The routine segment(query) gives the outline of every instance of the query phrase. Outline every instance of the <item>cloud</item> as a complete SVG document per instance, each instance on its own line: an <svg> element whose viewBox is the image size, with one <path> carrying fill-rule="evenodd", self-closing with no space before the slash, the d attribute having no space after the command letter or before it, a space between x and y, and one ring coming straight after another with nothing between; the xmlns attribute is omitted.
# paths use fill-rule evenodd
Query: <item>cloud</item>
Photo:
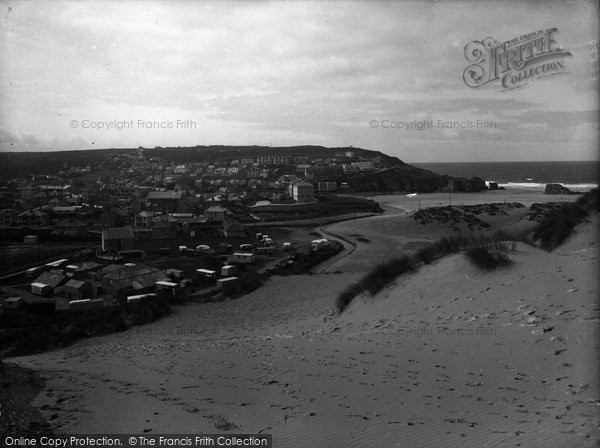
<svg viewBox="0 0 600 448"><path fill-rule="evenodd" d="M178 1L38 2L22 1L0 26L1 63L0 124L22 138L28 134L58 149L78 141L84 145L133 147L159 141L161 145L203 144L209 142L224 144L332 144L373 145L386 152L398 151L402 145L397 134L374 133L368 126L369 119L412 120L430 118L447 120L486 119L497 121L499 129L479 133L449 132L445 139L477 142L501 138L527 150L532 141L574 135L592 138L590 132L581 133L569 112L598 111L597 84L590 79L589 42L598 33L597 11L585 4L546 3L500 4L465 2L364 2L357 1L297 2L200 2ZM466 63L463 52L465 43L491 36L504 41L532 31L557 25L559 43L574 53L566 62L570 73L559 78L536 82L525 88L499 95L493 88L469 89L461 79ZM195 132L125 132L100 134L68 127L69 119L118 120L191 118L203 123ZM415 136L413 141L439 143L440 135L432 133ZM550 133L533 124L546 112ZM460 161L461 150L446 156ZM546 156L560 156L559 148Z"/></svg>

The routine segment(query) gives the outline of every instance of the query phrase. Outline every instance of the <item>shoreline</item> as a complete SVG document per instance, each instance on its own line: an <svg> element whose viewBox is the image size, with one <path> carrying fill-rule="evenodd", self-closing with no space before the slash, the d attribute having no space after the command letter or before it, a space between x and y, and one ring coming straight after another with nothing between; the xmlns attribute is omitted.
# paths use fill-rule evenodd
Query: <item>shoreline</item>
<svg viewBox="0 0 600 448"><path fill-rule="evenodd" d="M569 375L569 368L554 365L560 355L546 355L547 351L562 350L567 354L563 364L573 364L577 373L573 379L550 382L562 395L567 384L589 386L575 390L583 400L560 418L560 423L575 420L590 434L590 422L577 414L593 412L586 400L598 392L598 385L588 378L593 369L584 353L596 350L587 343L578 348L568 342L593 331L589 301L598 287L588 272L594 269L598 246L588 246L585 231L553 255L534 249L520 250L516 257L518 267L484 275L466 264L460 256L451 256L389 286L375 298L357 298L341 316L333 312L336 293L372 267L374 261L400 250L412 250L436 237L444 228L418 225L398 207L413 210L416 202L404 196L391 196L385 201L391 208L381 215L335 223L315 230L334 235L352 248L313 268L319 273L270 278L262 287L234 301L188 305L155 322L118 333L80 341L67 348L9 360L49 375L48 383L31 402L32 407L57 406L56 400L79 412L53 420L55 431L126 432L185 432L190 429L212 432L221 418L243 431L273 433L277 446L298 446L294 439L302 433L304 445L361 446L371 437L386 445L377 432L392 431L404 445L425 436L448 446L471 446L486 435L496 443L531 442L533 426L517 422L519 414L508 401L490 408L495 386L503 383L519 392L529 417L537 410L542 428L563 441L582 441L577 437L551 430L555 414L540 407L560 398L560 394L538 404L527 397L550 392L528 362L529 357L557 377ZM451 412L461 393L482 399L471 404L473 410L499 409L523 434L515 436L505 424L496 426L494 418ZM59 397L45 397L42 391L79 388L86 393L63 392ZM515 373L502 367L503 363L530 377L525 383L513 380ZM460 373L462 365L476 374L478 366L484 369L481 379ZM495 329L496 336L489 338L474 332L478 327ZM542 202L539 195L519 195L526 203ZM435 207L441 198L433 195L423 202ZM450 328L443 334L416 329ZM133 406L140 410L139 417L125 412ZM308 436L300 430L307 425L314 429ZM471 329L475 334L461 336L461 331ZM428 405L437 403L446 414ZM569 325L573 317L580 327ZM450 378L434 376L437 371ZM464 427L462 420L475 424Z"/></svg>

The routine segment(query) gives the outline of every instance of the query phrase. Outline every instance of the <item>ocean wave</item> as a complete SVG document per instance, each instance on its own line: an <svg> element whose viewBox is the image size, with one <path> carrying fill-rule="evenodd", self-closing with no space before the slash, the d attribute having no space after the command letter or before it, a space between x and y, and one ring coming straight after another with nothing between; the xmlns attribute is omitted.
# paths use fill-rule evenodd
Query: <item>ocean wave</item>
<svg viewBox="0 0 600 448"><path fill-rule="evenodd" d="M583 183L573 184L558 182L548 182L544 183L528 182L508 182L504 183L498 182L498 185L507 188L526 189L545 190L545 186L549 183L557 183L562 185L574 191L585 191L593 189L598 187L598 184L594 183ZM493 181L486 181L486 185L489 185L489 182L495 182Z"/></svg>

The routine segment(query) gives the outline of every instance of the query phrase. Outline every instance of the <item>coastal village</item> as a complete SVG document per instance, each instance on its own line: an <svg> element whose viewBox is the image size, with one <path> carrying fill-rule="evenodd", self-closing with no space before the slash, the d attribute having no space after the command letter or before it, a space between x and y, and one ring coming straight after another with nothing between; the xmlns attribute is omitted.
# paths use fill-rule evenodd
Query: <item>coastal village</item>
<svg viewBox="0 0 600 448"><path fill-rule="evenodd" d="M261 276L284 269L303 270L336 253L341 248L310 228L321 222L369 216L382 212L377 203L367 198L353 196L351 181L375 175L385 176L403 163L397 159L369 151L340 148L330 157L312 157L280 151L245 153L235 159L233 152L198 162L176 162L156 149L138 149L117 152L104 151L103 158L84 164L64 162L56 174L25 174L4 180L0 186L0 237L8 243L0 269L5 286L1 292L3 312L53 313L59 311L97 310L161 297L202 299L245 293L258 286ZM481 178L464 179L448 178L425 171L447 191L476 191L499 188L497 184L486 185ZM414 182L414 190L426 184ZM293 231L285 226L300 227Z"/></svg>
<svg viewBox="0 0 600 448"><path fill-rule="evenodd" d="M86 165L69 162L52 176L19 167L17 154L1 186L0 343L9 375L1 396L8 415L5 427L35 435L56 432L93 431L98 420L117 431L168 432L165 421L206 431L262 428L265 421L275 421L277 437L286 437L289 423L297 428L317 425L317 435L329 432L329 414L352 430L353 420L396 423L405 403L428 403L443 412L430 417L462 443L464 430L455 426L463 421L480 434L495 426L466 413L450 418L459 398L483 416L499 404L513 421L521 417L525 378L531 376L551 407L566 394L547 378L563 378L580 362L565 341L585 335L585 350L593 351L594 310L580 312L577 327L571 324L573 309L585 309L597 290L588 271L596 264L597 191L578 195L561 184L547 184L544 191L508 190L479 178L453 178L414 167L372 151L330 148L339 155L327 159L280 157L270 154L196 162L139 149L90 154ZM591 408L596 405L587 378L567 389L578 401L563 421L574 419L591 435L594 430ZM496 384L519 394L498 404ZM35 412L15 403L36 393ZM438 374L418 377L406 360ZM68 154L44 155L50 173L54 159L69 160ZM44 382L14 361L39 370L42 358ZM558 410L543 416L549 426L566 414ZM497 362L517 364L496 379ZM568 224L579 229L556 254L549 251L572 234ZM403 424L415 428L423 419L408 414ZM108 414L94 397L109 397ZM520 423L523 433L539 423ZM578 265L559 264L567 256ZM531 339L544 348L532 352ZM371 413L382 402L381 417ZM540 271L542 265L556 266L556 270ZM391 389L398 397L384 402ZM470 356L460 357L463 344ZM431 390L440 398L430 403ZM533 355L535 369L526 367ZM524 347L514 362L516 347ZM468 395L475 387L483 393ZM77 416L64 417L75 408Z"/></svg>
<svg viewBox="0 0 600 448"><path fill-rule="evenodd" d="M293 234L274 228L271 236L260 226L266 222L313 218L323 212L310 207L348 191L348 184L339 180L388 168L377 155L371 158L358 156L351 150L339 151L334 158L295 157L291 154L261 155L212 162L176 163L159 156L148 156L143 147L82 166L65 163L56 174L31 174L4 180L0 188L0 234L10 243L3 271L2 310L9 313L22 312L45 314L61 311L77 312L125 305L164 296L202 298L247 291L243 284L274 270L290 265L330 246L328 240L297 232ZM338 215L376 212L376 203L362 199L357 202L334 200Z"/></svg>

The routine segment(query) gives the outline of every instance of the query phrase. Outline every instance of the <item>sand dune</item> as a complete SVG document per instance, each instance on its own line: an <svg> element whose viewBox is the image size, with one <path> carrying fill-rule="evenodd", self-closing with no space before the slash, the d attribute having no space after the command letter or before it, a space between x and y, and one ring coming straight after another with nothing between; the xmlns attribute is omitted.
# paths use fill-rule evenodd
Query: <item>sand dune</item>
<svg viewBox="0 0 600 448"><path fill-rule="evenodd" d="M479 272L460 253L442 260L388 286L376 297L359 296L341 316L332 312L336 294L378 258L432 237L426 233L387 234L372 221L405 218L385 216L330 225L326 228L354 241L357 249L326 268L321 274L271 278L264 287L236 301L180 306L174 314L158 322L121 333L80 342L66 349L10 361L39 370L48 382L32 403L48 418L53 414L52 427L58 432L149 432L156 433L228 431L273 433L276 447L336 447L595 446L599 439L598 326L597 280L598 256L597 221L579 227L579 233L553 254L522 245L512 256L515 266L494 272Z"/></svg>

